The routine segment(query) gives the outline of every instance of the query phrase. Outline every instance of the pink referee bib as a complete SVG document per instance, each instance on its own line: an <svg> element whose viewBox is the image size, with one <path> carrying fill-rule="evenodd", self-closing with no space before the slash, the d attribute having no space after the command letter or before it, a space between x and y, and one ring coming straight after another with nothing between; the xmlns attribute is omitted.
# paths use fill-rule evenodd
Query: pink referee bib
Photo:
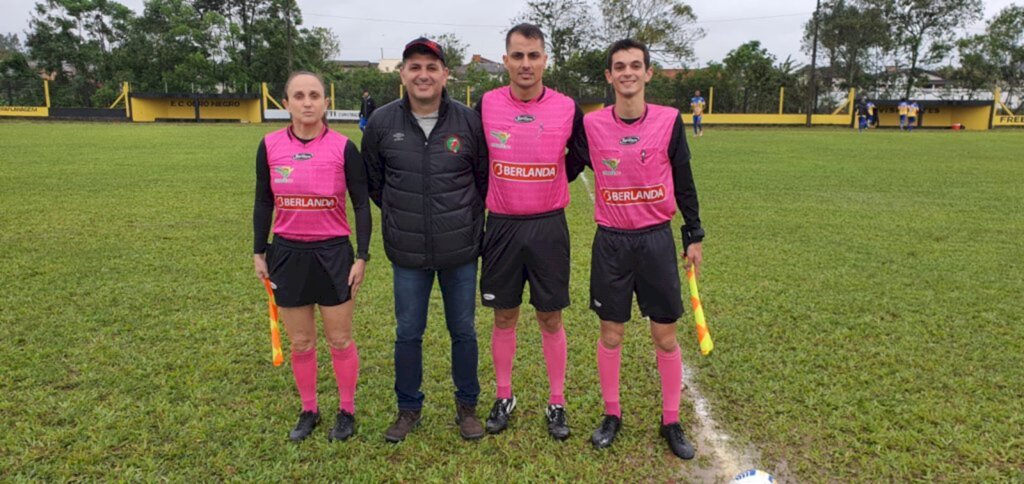
<svg viewBox="0 0 1024 484"><path fill-rule="evenodd" d="M265 140L276 213L273 230L275 234L289 239L308 242L350 235L350 229L347 221L345 200L346 188L344 152L349 139L327 127L320 136L306 144L294 137L289 127L267 134Z"/></svg>
<svg viewBox="0 0 1024 484"><path fill-rule="evenodd" d="M648 227L671 220L676 211L672 173L668 150L675 122L680 116L676 109L648 103L645 116L631 125L622 122L614 113L612 106L586 115L584 121L591 162L595 175L595 220L599 225L611 228L631 230Z"/></svg>
<svg viewBox="0 0 1024 484"><path fill-rule="evenodd" d="M490 212L512 215L528 215L549 212L566 207L570 201L565 168L566 145L571 135L576 104L571 99L551 89L547 89L539 100L524 102L514 98L509 86L486 92L482 102L482 121L488 144L490 173L486 207Z"/></svg>

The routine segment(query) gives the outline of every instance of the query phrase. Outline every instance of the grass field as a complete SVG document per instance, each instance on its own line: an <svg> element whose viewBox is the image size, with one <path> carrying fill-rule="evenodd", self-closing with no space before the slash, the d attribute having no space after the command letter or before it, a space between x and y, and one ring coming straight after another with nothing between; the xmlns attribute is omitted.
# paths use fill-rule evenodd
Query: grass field
<svg viewBox="0 0 1024 484"><path fill-rule="evenodd" d="M573 245L572 306L566 313L570 358L567 394L573 437L561 444L548 438L542 422L547 387L538 329L529 320L521 325L514 383L520 404L509 432L474 443L462 442L454 425L448 353L439 295L435 293L425 344L425 422L402 445L385 444L381 434L394 417L391 274L376 230L366 283L357 303L356 332L363 364L357 400L358 431L352 442L330 445L325 438L331 417L312 439L298 445L285 442L299 405L288 367L271 367L263 291L251 271L251 215L255 150L261 135L277 126L85 124L5 122L0 124L0 275L0 348L0 480L278 480L319 479L366 481L686 481L710 464L705 456L686 463L674 458L657 435L660 387L647 327L639 318L630 323L623 359L624 429L612 450L596 452L587 441L602 412L595 363L596 320L586 304L593 212L584 185L574 182L569 217ZM847 130L709 129L706 136L691 142L707 238L701 291L717 350L700 358L689 312L678 333L687 363L719 422L739 445L757 448L761 468L801 481L861 482L930 481L1024 481L1024 157L1024 133L874 132L857 135ZM495 391L489 344L491 318L478 309L483 416ZM338 402L325 345L320 344L320 403L329 415ZM684 400L684 416L692 423L692 406Z"/></svg>

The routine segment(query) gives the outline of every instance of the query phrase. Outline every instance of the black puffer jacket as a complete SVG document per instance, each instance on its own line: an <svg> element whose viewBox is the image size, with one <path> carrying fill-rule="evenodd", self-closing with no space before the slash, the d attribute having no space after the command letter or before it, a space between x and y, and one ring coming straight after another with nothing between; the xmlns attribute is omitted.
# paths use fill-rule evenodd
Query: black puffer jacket
<svg viewBox="0 0 1024 484"><path fill-rule="evenodd" d="M450 100L445 92L442 97L438 120L428 139L412 114L407 97L399 99L377 109L369 121L362 140L362 154L367 170L370 198L381 208L383 241L387 257L398 266L414 269L445 269L471 262L478 256L482 238L484 205L488 176L487 149L479 115L468 107Z"/></svg>

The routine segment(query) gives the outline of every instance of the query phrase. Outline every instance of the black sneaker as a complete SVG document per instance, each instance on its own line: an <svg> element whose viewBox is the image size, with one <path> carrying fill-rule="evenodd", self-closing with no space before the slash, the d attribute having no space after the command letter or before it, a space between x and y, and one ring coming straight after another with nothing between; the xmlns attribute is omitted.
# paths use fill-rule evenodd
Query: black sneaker
<svg viewBox="0 0 1024 484"><path fill-rule="evenodd" d="M316 426L320 423L320 413L313 411L303 411L300 415L297 423L294 429L289 434L289 439L296 442L301 441L308 437L313 431Z"/></svg>
<svg viewBox="0 0 1024 484"><path fill-rule="evenodd" d="M605 415L600 427L593 432L591 441L595 448L599 449L609 447L614 441L621 426L621 418L613 415Z"/></svg>
<svg viewBox="0 0 1024 484"><path fill-rule="evenodd" d="M504 399L497 399L494 404L486 421L486 429L488 433L495 434L499 433L506 429L508 425L510 416L516 406L516 398L514 395L510 398Z"/></svg>
<svg viewBox="0 0 1024 484"><path fill-rule="evenodd" d="M400 409L396 421L386 430L385 437L386 441L394 443L401 442L411 430L417 426L420 421L421 414L421 410L404 410Z"/></svg>
<svg viewBox="0 0 1024 484"><path fill-rule="evenodd" d="M686 437L679 423L672 423L674 424L662 425L660 431L661 436L665 438L669 447L676 456L685 460L689 460L694 458L695 452L693 447Z"/></svg>
<svg viewBox="0 0 1024 484"><path fill-rule="evenodd" d="M340 410L336 416L336 421L335 425L328 434L328 441L344 441L354 434L355 428L355 419L353 415L344 410Z"/></svg>
<svg viewBox="0 0 1024 484"><path fill-rule="evenodd" d="M548 405L546 411L546 415L548 430L550 435L557 440L564 440L568 438L570 434L570 429L568 425L566 411L562 405Z"/></svg>

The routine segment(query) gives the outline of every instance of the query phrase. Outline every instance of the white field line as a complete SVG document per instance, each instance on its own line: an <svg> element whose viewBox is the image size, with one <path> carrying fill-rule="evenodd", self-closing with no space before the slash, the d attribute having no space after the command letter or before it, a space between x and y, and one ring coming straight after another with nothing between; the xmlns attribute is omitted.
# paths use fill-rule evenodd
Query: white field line
<svg viewBox="0 0 1024 484"><path fill-rule="evenodd" d="M719 428L717 423L712 416L711 406L696 385L694 379L696 371L691 368L688 372L684 367L683 376L684 395L688 396L693 402L698 424L696 439L701 454L708 454L712 462L712 469L694 476L704 482L721 482L728 481L742 471L753 468L756 464L755 452L751 450L740 452L733 448L731 437ZM586 188L591 201L596 201L593 188L585 173L579 175Z"/></svg>
<svg viewBox="0 0 1024 484"><path fill-rule="evenodd" d="M585 185L588 194L592 202L596 202L595 198L594 191L588 179L587 178L585 173L580 173L579 177Z"/></svg>

